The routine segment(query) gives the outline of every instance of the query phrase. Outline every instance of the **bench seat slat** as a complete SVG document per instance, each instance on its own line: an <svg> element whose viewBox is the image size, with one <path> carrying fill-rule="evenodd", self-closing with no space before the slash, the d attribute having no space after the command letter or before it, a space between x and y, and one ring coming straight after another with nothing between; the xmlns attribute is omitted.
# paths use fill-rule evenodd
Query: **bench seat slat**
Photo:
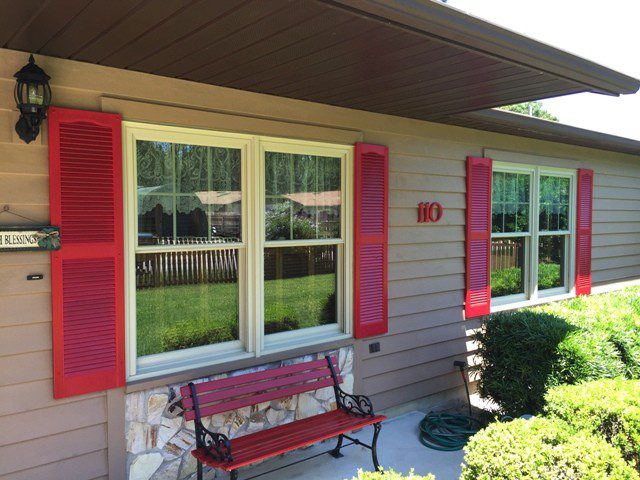
<svg viewBox="0 0 640 480"><path fill-rule="evenodd" d="M207 404L214 402L223 402L232 400L242 396L273 389L281 389L282 387L291 386L305 382L309 387L307 391L317 390L316 382L308 382L312 380L331 379L331 372L327 366L323 369L317 369L309 372L266 380L254 383L198 395L198 402L201 409L204 409ZM192 408L194 403L193 398L189 397L183 399L183 408Z"/></svg>
<svg viewBox="0 0 640 480"><path fill-rule="evenodd" d="M252 395L238 399L207 406L200 407L201 418L216 414L277 399L303 393L310 390L311 385L314 390L334 385L333 379L329 378L311 383L304 384L291 387L283 388L260 394ZM194 410L188 410L184 415L187 420L191 420L195 418Z"/></svg>
<svg viewBox="0 0 640 480"><path fill-rule="evenodd" d="M340 409L329 412L244 436L232 439L232 454L234 459L232 463L219 461L211 456L203 449L197 449L192 452L193 456L206 465L212 467L229 471L293 450L355 430L385 420L385 416L379 415L372 417L359 417L346 413Z"/></svg>
<svg viewBox="0 0 640 480"><path fill-rule="evenodd" d="M207 392L224 388L228 388L278 377L289 375L300 372L317 369L327 369L327 360L321 359L313 361L295 364L283 367L230 377L195 384L195 389L197 394ZM191 393L188 385L184 385L180 390L182 397L190 397ZM332 356L332 362L337 369L338 367L336 358ZM335 371L339 374L339 369Z"/></svg>

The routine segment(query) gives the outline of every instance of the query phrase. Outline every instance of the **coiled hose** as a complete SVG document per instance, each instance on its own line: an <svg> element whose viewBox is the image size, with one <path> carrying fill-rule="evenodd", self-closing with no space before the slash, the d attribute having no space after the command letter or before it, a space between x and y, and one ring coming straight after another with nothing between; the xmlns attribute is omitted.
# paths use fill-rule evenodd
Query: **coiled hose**
<svg viewBox="0 0 640 480"><path fill-rule="evenodd" d="M420 430L419 439L422 444L430 448L441 451L454 451L461 450L470 438L482 428L481 421L467 415L460 414L438 413L429 413L424 418L419 425Z"/></svg>

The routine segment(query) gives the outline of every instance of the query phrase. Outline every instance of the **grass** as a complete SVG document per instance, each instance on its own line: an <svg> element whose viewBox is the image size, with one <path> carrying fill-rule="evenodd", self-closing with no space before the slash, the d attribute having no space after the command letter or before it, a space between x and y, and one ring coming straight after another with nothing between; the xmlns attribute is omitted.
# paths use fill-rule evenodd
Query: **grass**
<svg viewBox="0 0 640 480"><path fill-rule="evenodd" d="M183 285L138 290L136 294L137 312L137 345L138 357L167 351L166 345L177 343L173 336L178 332L185 332L195 338L177 340L182 346L178 348L186 348L218 341L227 341L237 337L238 301L238 284L230 283ZM298 278L265 281L265 323L280 322L286 318L297 321L301 329L322 324L323 311L330 297L335 291L335 274L324 274Z"/></svg>

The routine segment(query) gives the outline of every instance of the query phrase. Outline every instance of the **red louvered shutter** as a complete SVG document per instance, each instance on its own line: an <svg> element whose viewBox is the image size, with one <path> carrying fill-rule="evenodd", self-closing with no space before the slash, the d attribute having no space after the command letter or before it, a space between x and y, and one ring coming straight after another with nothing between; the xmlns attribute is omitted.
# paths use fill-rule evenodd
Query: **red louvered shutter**
<svg viewBox="0 0 640 480"><path fill-rule="evenodd" d="M387 274L388 224L388 148L383 146L358 143L355 146L355 161L354 224L355 231L354 260L354 310L355 338L362 338L385 334L388 330L388 297Z"/></svg>
<svg viewBox="0 0 640 480"><path fill-rule="evenodd" d="M490 270L491 228L492 160L488 158L467 157L467 190L466 233L466 283L465 318L471 318L489 314L491 303Z"/></svg>
<svg viewBox="0 0 640 480"><path fill-rule="evenodd" d="M594 171L587 169L578 169L578 178L577 221L576 256L576 295L587 295L591 293L591 257L592 235L592 206Z"/></svg>
<svg viewBox="0 0 640 480"><path fill-rule="evenodd" d="M124 385L124 285L121 121L119 115L51 107L49 112L50 214L52 224L61 226L61 250L52 253L52 286L54 397L59 398L112 388Z"/></svg>

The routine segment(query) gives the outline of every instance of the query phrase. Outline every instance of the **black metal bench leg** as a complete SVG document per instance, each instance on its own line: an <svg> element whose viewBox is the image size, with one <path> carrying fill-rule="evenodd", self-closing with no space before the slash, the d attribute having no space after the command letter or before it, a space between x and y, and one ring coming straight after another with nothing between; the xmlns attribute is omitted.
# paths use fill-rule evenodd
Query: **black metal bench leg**
<svg viewBox="0 0 640 480"><path fill-rule="evenodd" d="M375 423L374 426L374 434L371 447L372 455L373 462L375 470L378 471L380 467L377 456L377 442L378 438L381 428L381 423Z"/></svg>
<svg viewBox="0 0 640 480"><path fill-rule="evenodd" d="M339 436L338 442L336 446L330 453L334 458L340 458L344 456L340 451L342 447L344 437L341 433Z"/></svg>
<svg viewBox="0 0 640 480"><path fill-rule="evenodd" d="M237 470L235 470L230 472L230 479L233 480L237 480L238 478L238 474Z"/></svg>
<svg viewBox="0 0 640 480"><path fill-rule="evenodd" d="M197 467L197 480L203 480L203 464L199 461L198 460Z"/></svg>

